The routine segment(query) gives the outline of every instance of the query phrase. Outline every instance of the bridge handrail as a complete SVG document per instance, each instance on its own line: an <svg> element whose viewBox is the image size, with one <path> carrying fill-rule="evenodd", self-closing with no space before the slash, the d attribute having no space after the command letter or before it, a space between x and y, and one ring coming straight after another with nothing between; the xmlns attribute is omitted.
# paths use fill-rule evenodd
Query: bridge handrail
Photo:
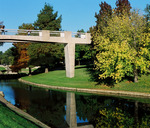
<svg viewBox="0 0 150 128"><path fill-rule="evenodd" d="M85 39L86 37L86 33L80 32L72 32L72 37L77 38L81 38Z"/></svg>
<svg viewBox="0 0 150 128"><path fill-rule="evenodd" d="M4 33L5 31L5 35L25 35L38 36L42 36L42 34L41 34L43 30L37 30L23 29L0 29L0 33ZM65 37L65 32L63 31L49 31L49 36L52 37ZM72 37L75 38L79 38L86 39L86 33L80 32L72 32ZM48 31L47 29L46 31Z"/></svg>

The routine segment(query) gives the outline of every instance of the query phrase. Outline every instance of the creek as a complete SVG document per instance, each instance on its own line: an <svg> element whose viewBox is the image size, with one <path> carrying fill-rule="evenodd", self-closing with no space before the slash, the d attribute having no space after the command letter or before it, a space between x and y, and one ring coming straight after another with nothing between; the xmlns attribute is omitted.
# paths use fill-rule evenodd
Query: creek
<svg viewBox="0 0 150 128"><path fill-rule="evenodd" d="M15 80L0 80L0 91L3 91L5 96L3 97L14 105L23 110L44 123L53 128L64 128L68 127L68 124L71 125L85 126L88 125L95 127L122 127L120 126L127 127L150 127L150 99L131 98L127 97L117 97L97 95L86 94L69 92L56 91L52 90L33 87Z"/></svg>

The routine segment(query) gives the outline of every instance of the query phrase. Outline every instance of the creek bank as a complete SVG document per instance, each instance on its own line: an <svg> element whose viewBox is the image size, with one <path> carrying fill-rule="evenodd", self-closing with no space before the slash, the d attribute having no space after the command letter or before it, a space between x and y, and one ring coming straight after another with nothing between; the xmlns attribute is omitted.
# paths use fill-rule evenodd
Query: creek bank
<svg viewBox="0 0 150 128"><path fill-rule="evenodd" d="M41 84L39 84L27 81L24 80L20 78L19 80L18 78L19 81L24 83L27 84L32 85L30 86L35 86L48 89L54 89L59 90L70 91L83 93L98 94L104 95L117 96L125 96L130 97L145 98L150 98L150 94L148 93L135 92L125 91L114 90L98 89L94 89L78 88L64 87L56 86Z"/></svg>
<svg viewBox="0 0 150 128"><path fill-rule="evenodd" d="M9 102L4 98L4 95L2 91L0 91L0 102L13 111L18 114L22 117L32 122L38 126L40 126L42 128L51 128L40 121L33 117L27 113L16 107Z"/></svg>
<svg viewBox="0 0 150 128"><path fill-rule="evenodd" d="M0 74L0 80L11 79L17 79L28 75L24 73L20 73L22 74Z"/></svg>

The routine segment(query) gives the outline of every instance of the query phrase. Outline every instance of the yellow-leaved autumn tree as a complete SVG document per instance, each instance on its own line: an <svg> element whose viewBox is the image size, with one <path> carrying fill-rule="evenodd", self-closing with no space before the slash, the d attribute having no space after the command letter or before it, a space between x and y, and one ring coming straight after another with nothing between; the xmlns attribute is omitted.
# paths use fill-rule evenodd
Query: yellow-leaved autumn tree
<svg viewBox="0 0 150 128"><path fill-rule="evenodd" d="M138 82L138 77L140 74L144 74L149 72L150 62L150 34L145 32L146 27L146 23L144 19L144 17L139 15L137 11L133 11L130 16L126 15L125 14L120 16L115 13L115 11L112 15L112 18L108 19L107 24L108 25L103 27L103 34L99 29L95 31L92 38L94 43L95 48L97 52L95 62L96 70L99 71L99 79L103 79L110 78L116 82L116 83L120 81L127 76L133 76L134 78L134 82Z"/></svg>

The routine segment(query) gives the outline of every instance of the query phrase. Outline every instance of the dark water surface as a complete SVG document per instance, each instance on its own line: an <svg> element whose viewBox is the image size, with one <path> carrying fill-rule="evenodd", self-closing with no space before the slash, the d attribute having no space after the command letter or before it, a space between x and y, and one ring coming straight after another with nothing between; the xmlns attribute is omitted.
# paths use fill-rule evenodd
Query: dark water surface
<svg viewBox="0 0 150 128"><path fill-rule="evenodd" d="M121 98L106 96L96 95L80 94L76 94L68 92L64 92L42 89L34 87L21 83L16 80L9 80L5 81L0 81L0 91L3 91L5 95L5 99L9 101L16 106L25 111L34 117L53 128L65 128L69 125L85 125L89 124L96 128L103 127L126 127L124 128L131 127L146 127L146 128L150 127L150 99L141 99ZM77 119L77 124L76 122Z"/></svg>

